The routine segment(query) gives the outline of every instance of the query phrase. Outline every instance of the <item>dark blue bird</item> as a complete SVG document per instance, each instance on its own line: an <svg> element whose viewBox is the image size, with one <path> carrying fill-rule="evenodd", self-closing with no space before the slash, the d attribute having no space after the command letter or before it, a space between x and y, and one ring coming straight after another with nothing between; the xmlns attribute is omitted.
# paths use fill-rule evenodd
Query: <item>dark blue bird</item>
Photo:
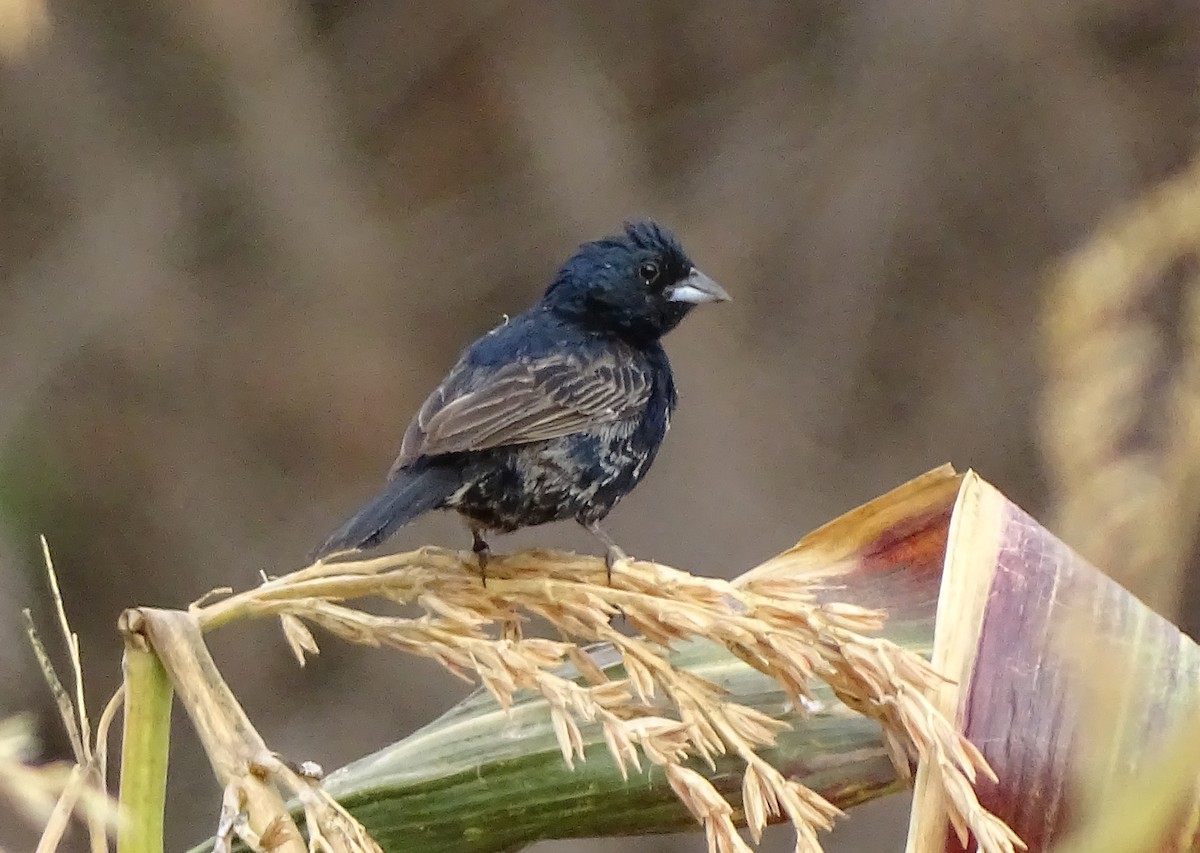
<svg viewBox="0 0 1200 853"><path fill-rule="evenodd" d="M695 267L675 237L652 221L626 225L623 234L584 244L562 267L538 304L476 340L424 403L407 430L383 490L329 536L314 554L315 558L372 547L421 514L434 509L455 509L470 527L482 567L490 554L484 535L573 517L605 544L608 569L625 554L599 524L610 511L646 474L668 429L676 398L671 367L660 341L696 304L729 300L727 292Z"/></svg>

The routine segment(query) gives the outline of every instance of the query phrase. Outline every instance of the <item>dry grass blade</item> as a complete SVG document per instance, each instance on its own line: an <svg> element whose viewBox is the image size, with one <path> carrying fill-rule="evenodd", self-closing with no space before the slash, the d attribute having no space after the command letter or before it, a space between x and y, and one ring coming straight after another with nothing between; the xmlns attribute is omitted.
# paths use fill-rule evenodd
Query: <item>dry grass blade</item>
<svg viewBox="0 0 1200 853"><path fill-rule="evenodd" d="M53 810L47 819L35 853L49 853L58 849L87 781L84 772L78 764L70 769L68 780L63 789Z"/></svg>
<svg viewBox="0 0 1200 853"><path fill-rule="evenodd" d="M82 752L75 756L80 763L90 759L92 734L86 706L79 639L70 626L48 542L45 536L41 536L40 540L47 576L51 589L60 628L68 653L71 664L75 690L74 703L75 713L78 717L78 727L82 743Z"/></svg>
<svg viewBox="0 0 1200 853"><path fill-rule="evenodd" d="M985 853L1010 853L1022 845L1006 826L980 806L971 786L977 772L991 773L982 757L924 697L926 689L943 682L923 658L870 634L882 626L882 614L851 605L818 603L809 582L797 572L752 573L741 583L698 577L654 563L627 560L616 567L610 586L601 560L568 554L534 551L492 560L487 586L480 585L475 563L454 552L430 548L358 562L320 563L220 601L192 607L199 624L208 628L241 616L268 615L282 618L292 646L300 655L312 638L296 626L303 620L353 642L389 646L434 659L456 675L473 674L507 709L520 689L545 697L565 762L583 758L582 724L597 723L621 772L642 767L639 756L663 768L675 792L704 828L712 851L749 849L734 827L734 807L687 761L733 754L745 765L742 808L754 839L771 819L787 819L795 829L797 851L820 851L818 831L828 829L840 811L814 792L787 778L758 755L773 743L783 724L726 696L717 686L670 664L670 645L697 636L721 643L742 659L780 683L798 708L810 700L811 679L823 679L851 706L881 721L901 772L915 759L933 762L950 796L955 825L971 829ZM503 627L520 610L548 621L566 640L506 637ZM621 655L626 677L610 681L588 660L579 643L607 642ZM425 614L411 618L374 615L345 603L368 595L419 605ZM580 683L554 673L566 661L574 662L583 677ZM611 625L618 612L638 635L629 637Z"/></svg>
<svg viewBox="0 0 1200 853"><path fill-rule="evenodd" d="M285 613L280 618L284 636L297 661L301 666L305 665L307 655L314 655L319 654L319 647L311 633L300 619L293 615Z"/></svg>
<svg viewBox="0 0 1200 853"><path fill-rule="evenodd" d="M17 716L0 721L0 792L30 821L43 822L48 819L58 797L69 783L70 767L60 764L33 768L27 762L37 753L31 722L27 717Z"/></svg>
<svg viewBox="0 0 1200 853"><path fill-rule="evenodd" d="M26 629L26 633L45 680L50 690L77 762L86 762L86 752L83 744L83 740L71 697L61 680L47 650L36 630L30 609L24 609L22 613Z"/></svg>
<svg viewBox="0 0 1200 853"><path fill-rule="evenodd" d="M66 646L73 675L74 698L64 685L43 642L37 633L30 610L22 610L28 638L54 699L74 753L74 765L56 764L35 768L25 767L20 760L32 746L32 736L17 723L6 734L0 731L0 792L6 793L35 820L45 824L37 849L38 853L57 850L71 817L79 817L87 827L92 853L107 851L107 836L116 819L116 805L108 798L106 785L107 733L119 701L119 693L107 704L94 738L86 709L79 637L71 630L47 541L43 536L41 541L48 579L56 609L57 623Z"/></svg>
<svg viewBox="0 0 1200 853"><path fill-rule="evenodd" d="M104 828L115 819L115 811L105 795L92 768L60 762L33 767L27 762L36 752L31 723L24 717L13 717L0 722L0 796L8 800L33 825L43 825L43 832L36 849L37 853L51 853L58 848L72 817L80 816L99 825L100 849L104 849ZM98 849L93 838L93 850Z"/></svg>

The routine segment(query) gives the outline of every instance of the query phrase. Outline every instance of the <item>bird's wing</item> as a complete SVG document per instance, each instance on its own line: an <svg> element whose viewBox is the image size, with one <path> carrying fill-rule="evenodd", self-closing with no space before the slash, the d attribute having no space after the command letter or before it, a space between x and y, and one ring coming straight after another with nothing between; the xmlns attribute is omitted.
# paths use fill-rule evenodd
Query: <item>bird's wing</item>
<svg viewBox="0 0 1200 853"><path fill-rule="evenodd" d="M462 361L427 399L405 433L393 472L421 457L545 440L580 432L600 424L623 420L641 411L651 394L651 379L647 371L624 354L610 350L593 355L558 354L522 359L495 369L477 368Z"/></svg>

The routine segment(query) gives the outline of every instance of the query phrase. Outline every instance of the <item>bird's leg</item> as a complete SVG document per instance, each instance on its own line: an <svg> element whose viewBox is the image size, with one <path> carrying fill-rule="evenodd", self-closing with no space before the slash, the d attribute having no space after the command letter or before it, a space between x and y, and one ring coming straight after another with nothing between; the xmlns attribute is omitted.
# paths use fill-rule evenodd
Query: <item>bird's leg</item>
<svg viewBox="0 0 1200 853"><path fill-rule="evenodd" d="M615 564L619 561L628 559L628 555L624 551L600 525L598 520L580 522L588 531L605 545L606 551L605 559L608 583L612 585L612 570Z"/></svg>
<svg viewBox="0 0 1200 853"><path fill-rule="evenodd" d="M490 548L483 535L486 528L471 522L467 522L472 534L473 540L472 549L477 558L480 570L482 583L486 587L486 568L491 556Z"/></svg>
<svg viewBox="0 0 1200 853"><path fill-rule="evenodd" d="M468 525L471 531L473 539L472 549L476 555L479 563L482 585L486 588L486 568L491 556L490 547L484 537L487 528L468 520ZM509 615L501 624L502 636L508 640L519 641L522 636L521 624L514 608L510 608Z"/></svg>

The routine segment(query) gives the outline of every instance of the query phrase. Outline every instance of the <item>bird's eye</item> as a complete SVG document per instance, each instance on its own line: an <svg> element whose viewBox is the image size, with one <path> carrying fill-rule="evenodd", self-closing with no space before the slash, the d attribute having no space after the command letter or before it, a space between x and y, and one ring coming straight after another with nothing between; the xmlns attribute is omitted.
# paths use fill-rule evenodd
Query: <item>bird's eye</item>
<svg viewBox="0 0 1200 853"><path fill-rule="evenodd" d="M657 262L650 260L641 262L639 268L639 274L646 284L652 284L660 277L660 268Z"/></svg>

